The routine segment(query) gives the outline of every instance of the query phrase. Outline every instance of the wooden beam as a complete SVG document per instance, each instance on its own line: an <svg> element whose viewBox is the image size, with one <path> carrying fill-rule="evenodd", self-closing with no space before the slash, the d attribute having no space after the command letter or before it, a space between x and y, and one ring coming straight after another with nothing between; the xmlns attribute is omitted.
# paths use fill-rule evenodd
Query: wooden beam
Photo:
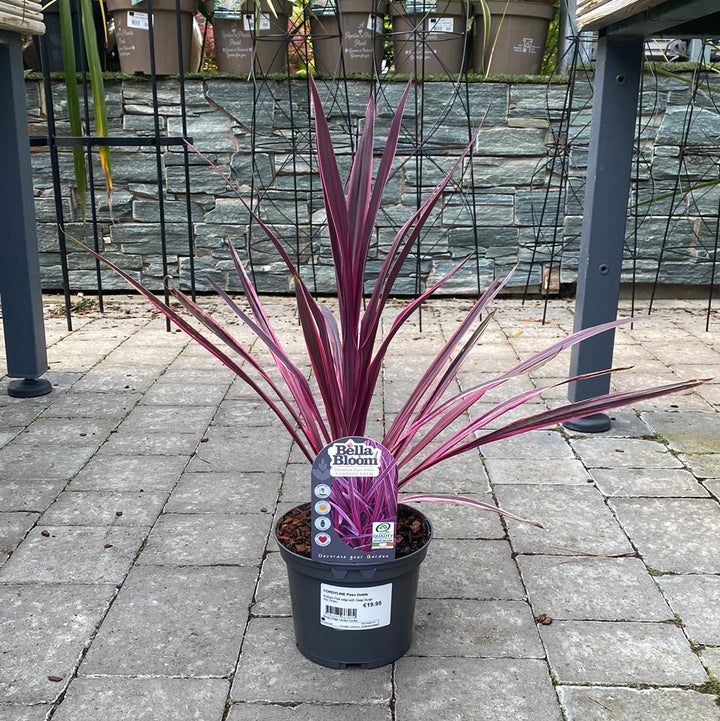
<svg viewBox="0 0 720 721"><path fill-rule="evenodd" d="M593 30L605 27L611 23L624 18L631 17L639 13L659 5L665 0L577 0L577 22L580 30Z"/></svg>
<svg viewBox="0 0 720 721"><path fill-rule="evenodd" d="M698 27L698 20L705 17L714 17L716 21L719 11L717 0L578 0L578 27L582 30L593 30L606 29L610 32L624 32L636 35L650 35L665 32L672 32L672 28ZM706 26L706 34L711 37L717 30L717 23L713 22L714 28Z"/></svg>
<svg viewBox="0 0 720 721"><path fill-rule="evenodd" d="M44 34L45 30L40 2L32 0L0 0L0 29L21 34Z"/></svg>

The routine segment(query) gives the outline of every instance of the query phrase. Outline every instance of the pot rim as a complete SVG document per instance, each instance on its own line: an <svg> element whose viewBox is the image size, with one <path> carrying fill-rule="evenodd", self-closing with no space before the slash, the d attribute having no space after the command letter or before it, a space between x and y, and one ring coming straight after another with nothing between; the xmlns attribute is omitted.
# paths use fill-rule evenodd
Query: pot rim
<svg viewBox="0 0 720 721"><path fill-rule="evenodd" d="M298 554L283 545L277 537L277 531L280 524L286 515L297 508L301 509L310 507L310 502L305 502L297 505L285 512L273 526L273 536L282 556L286 560L291 559L294 563L319 568L365 571L369 572L376 569L393 569L408 565L413 565L423 560L434 536L434 530L432 522L424 513L413 506L399 502L398 507L403 506L411 508L423 518L428 531L428 538L426 543L420 548L409 554L387 561L376 564L368 563L336 563L315 560L309 557Z"/></svg>

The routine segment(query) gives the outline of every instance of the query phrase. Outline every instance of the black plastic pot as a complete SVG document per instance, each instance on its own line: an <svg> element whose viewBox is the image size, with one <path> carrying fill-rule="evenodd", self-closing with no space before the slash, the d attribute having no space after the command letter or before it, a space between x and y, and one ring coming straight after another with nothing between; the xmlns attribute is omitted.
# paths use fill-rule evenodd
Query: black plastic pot
<svg viewBox="0 0 720 721"><path fill-rule="evenodd" d="M315 561L291 552L278 541L276 528L276 539L287 568L297 648L303 655L318 664L332 668L344 668L351 666L374 668L391 663L406 653L411 644L420 564L424 560L432 535L432 524L423 516L429 532L428 544L408 556L376 565L334 564Z"/></svg>

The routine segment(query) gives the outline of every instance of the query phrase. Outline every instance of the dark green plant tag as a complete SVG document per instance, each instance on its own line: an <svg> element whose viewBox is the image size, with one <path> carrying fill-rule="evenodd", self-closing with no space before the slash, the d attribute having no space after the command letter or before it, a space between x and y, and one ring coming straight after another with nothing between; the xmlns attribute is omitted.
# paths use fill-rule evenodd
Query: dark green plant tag
<svg viewBox="0 0 720 721"><path fill-rule="evenodd" d="M395 556L395 537L397 522L397 494L398 472L395 460L387 449L376 441L363 437L349 437L333 441L319 453L312 467L311 478L312 559L332 563L374 563L393 560Z"/></svg>

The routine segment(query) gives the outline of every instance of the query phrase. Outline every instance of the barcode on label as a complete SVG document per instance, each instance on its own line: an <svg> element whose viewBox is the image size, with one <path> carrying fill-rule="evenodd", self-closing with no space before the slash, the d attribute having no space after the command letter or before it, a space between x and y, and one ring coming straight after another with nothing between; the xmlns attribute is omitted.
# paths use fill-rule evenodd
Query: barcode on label
<svg viewBox="0 0 720 721"><path fill-rule="evenodd" d="M357 618L357 609L351 608L342 607L326 605L325 608L325 614L349 618Z"/></svg>

